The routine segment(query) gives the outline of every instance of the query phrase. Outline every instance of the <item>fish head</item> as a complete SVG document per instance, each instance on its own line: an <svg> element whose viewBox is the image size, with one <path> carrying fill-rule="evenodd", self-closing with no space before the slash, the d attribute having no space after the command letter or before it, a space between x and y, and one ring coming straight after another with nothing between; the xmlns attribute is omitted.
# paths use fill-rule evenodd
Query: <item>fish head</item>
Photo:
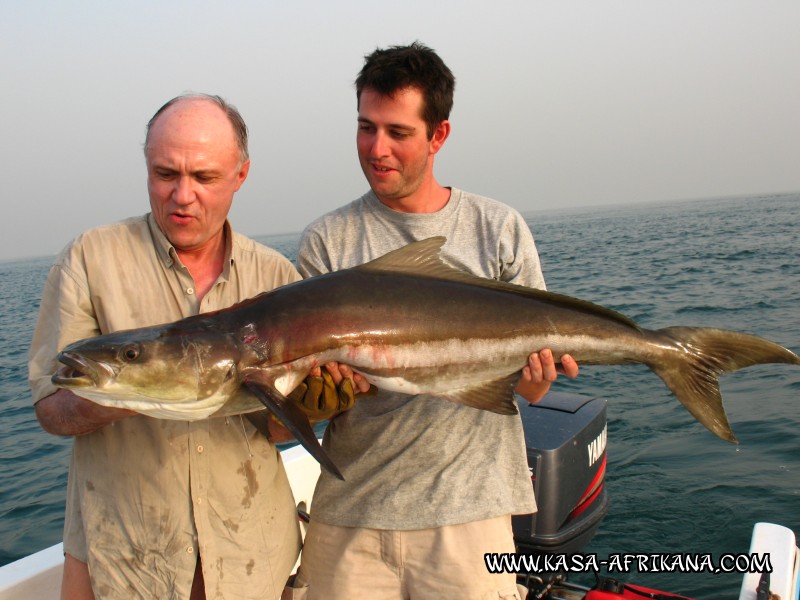
<svg viewBox="0 0 800 600"><path fill-rule="evenodd" d="M64 365L50 378L53 384L104 406L130 409L152 417L183 420L195 420L205 418L214 413L239 390L238 351L235 343L227 336L210 331L197 332L175 331L162 327L153 327L113 333L79 341L64 348L57 358Z"/></svg>

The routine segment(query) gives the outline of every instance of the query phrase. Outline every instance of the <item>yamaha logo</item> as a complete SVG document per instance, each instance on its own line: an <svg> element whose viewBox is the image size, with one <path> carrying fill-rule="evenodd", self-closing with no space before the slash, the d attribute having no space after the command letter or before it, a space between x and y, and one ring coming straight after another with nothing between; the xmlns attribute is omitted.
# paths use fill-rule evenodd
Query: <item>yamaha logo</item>
<svg viewBox="0 0 800 600"><path fill-rule="evenodd" d="M607 424L605 424L600 434L591 442L587 446L589 461L589 467L593 465L600 459L606 448L607 438Z"/></svg>

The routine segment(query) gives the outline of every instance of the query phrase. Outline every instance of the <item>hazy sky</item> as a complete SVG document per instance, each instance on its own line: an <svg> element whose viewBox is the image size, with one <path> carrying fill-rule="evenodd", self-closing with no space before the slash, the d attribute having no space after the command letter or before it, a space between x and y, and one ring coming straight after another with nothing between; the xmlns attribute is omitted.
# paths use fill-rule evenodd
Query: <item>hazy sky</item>
<svg viewBox="0 0 800 600"><path fill-rule="evenodd" d="M800 190L800 3L796 0L670 0L436 1L370 2L353 0L103 1L0 0L0 72L2 76L0 139L3 217L0 221L0 259L54 254L83 229L148 211L142 146L145 122L164 101L187 90L221 94L240 109L250 128L252 164L248 180L235 199L231 219L235 228L249 235L299 231L313 218L361 195L367 188L355 155L356 110L353 81L366 55L376 47L421 41L437 50L457 76L452 135L436 159L438 181L503 200L523 212L553 208L794 191Z"/></svg>

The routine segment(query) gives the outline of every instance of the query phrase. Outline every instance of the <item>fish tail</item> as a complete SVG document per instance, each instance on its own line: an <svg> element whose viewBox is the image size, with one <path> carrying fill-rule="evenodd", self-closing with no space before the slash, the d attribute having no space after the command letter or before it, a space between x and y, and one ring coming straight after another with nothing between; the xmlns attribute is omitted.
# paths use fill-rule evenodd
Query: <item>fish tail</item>
<svg viewBox="0 0 800 600"><path fill-rule="evenodd" d="M736 442L723 406L719 385L720 375L758 364L781 363L800 365L800 357L784 347L758 336L713 328L678 327L661 328L657 333L669 338L671 349L665 352L666 358L656 363L648 363L651 369L656 372L687 410L701 423L714 434L727 441Z"/></svg>

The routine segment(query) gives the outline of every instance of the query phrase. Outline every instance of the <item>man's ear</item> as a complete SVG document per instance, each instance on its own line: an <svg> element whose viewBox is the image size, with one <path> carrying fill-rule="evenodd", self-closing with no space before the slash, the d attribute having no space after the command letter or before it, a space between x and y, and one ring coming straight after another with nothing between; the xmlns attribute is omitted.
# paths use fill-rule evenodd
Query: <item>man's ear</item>
<svg viewBox="0 0 800 600"><path fill-rule="evenodd" d="M436 154L444 144L449 135L451 130L451 126L449 120L442 120L437 126L431 139L431 153Z"/></svg>
<svg viewBox="0 0 800 600"><path fill-rule="evenodd" d="M238 191L246 179L248 175L250 166L250 161L249 159L243 162L237 174L237 182L236 186L235 191Z"/></svg>

